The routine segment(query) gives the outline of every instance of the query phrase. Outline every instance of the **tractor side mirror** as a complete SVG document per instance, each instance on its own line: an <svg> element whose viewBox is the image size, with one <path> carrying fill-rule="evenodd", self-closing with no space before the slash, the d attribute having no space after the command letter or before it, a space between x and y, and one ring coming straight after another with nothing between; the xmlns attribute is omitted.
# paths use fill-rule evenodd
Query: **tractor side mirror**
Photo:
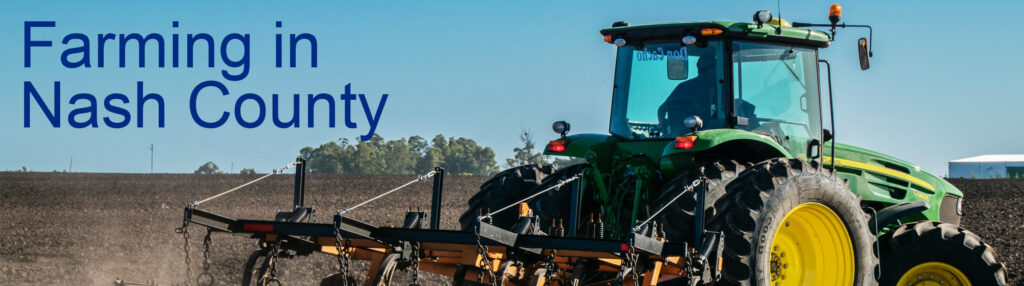
<svg viewBox="0 0 1024 286"><path fill-rule="evenodd" d="M865 38L861 38L857 41L858 47L858 51L861 70L867 70L870 66L869 59L871 55L871 51L869 49L868 40Z"/></svg>
<svg viewBox="0 0 1024 286"><path fill-rule="evenodd" d="M827 142L832 140L833 139L833 135L831 131L827 129L823 129L823 138L822 142Z"/></svg>

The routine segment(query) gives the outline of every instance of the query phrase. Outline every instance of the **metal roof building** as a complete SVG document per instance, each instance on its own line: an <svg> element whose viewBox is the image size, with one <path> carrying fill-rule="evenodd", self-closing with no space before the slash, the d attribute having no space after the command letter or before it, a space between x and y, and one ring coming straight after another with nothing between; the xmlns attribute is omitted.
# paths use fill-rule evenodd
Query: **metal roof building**
<svg viewBox="0 0 1024 286"><path fill-rule="evenodd" d="M974 178L978 179L999 178L1019 178L1024 179L1024 154L998 154L996 155L984 155L954 160L950 161L948 165L948 178Z"/></svg>

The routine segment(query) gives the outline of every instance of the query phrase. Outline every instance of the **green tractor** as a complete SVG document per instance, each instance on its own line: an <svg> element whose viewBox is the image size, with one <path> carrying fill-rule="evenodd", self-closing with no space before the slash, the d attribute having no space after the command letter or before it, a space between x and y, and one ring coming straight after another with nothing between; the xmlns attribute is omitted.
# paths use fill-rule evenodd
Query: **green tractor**
<svg viewBox="0 0 1024 286"><path fill-rule="evenodd" d="M464 228L471 228L476 217L578 175L582 195L573 203L568 192L549 192L529 200L530 210L539 217L540 230L566 226L566 218L577 218L575 236L621 240L642 221L656 221L665 240L699 243L703 232L716 232L724 235L721 272L715 283L726 285L872 285L877 282L883 285L1006 285L1004 265L996 261L994 251L976 235L960 227L963 193L946 181L900 159L858 147L836 143L830 130L822 127L823 89L829 89L827 107L832 108L829 63L819 58L818 49L830 47L837 28L869 26L839 24L841 7L830 6L829 24L788 23L762 10L754 15L754 24L722 21L670 23L634 26L619 21L600 33L617 48L609 134L569 134L569 124L561 120L552 126L561 137L548 143L543 154L572 157L582 163L563 167L527 165L505 170L489 180L469 202L470 208L459 218ZM866 70L871 52L867 39L861 38L858 42L861 68ZM515 214L493 215L493 225L511 228L516 222ZM831 33L805 27L829 27ZM576 202L579 209L567 207Z"/></svg>

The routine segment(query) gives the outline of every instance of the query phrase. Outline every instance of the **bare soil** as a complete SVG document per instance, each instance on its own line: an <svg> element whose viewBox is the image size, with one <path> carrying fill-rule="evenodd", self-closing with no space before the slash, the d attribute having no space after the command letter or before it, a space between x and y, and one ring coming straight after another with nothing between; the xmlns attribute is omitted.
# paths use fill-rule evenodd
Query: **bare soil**
<svg viewBox="0 0 1024 286"><path fill-rule="evenodd" d="M111 285L116 278L134 282L154 281L159 285L177 285L185 282L183 238L173 230L181 225L183 208L189 202L210 196L255 178L243 175L0 173L0 285ZM964 227L977 233L997 250L998 259L1007 264L1010 283L1024 284L1024 214L1018 210L1024 203L1024 180L950 180L966 193ZM413 179L415 176L311 175L307 181L307 203L319 209L317 220L326 223L337 209L357 203ZM236 192L202 205L203 209L238 218L272 219L277 210L290 209L293 176L278 175ZM369 204L351 213L353 217L377 225L400 225L405 211L418 208L429 210L431 185L427 182L415 184L395 195ZM211 269L218 285L238 285L243 261L257 246L249 237L214 233L211 251ZM316 285L320 279L336 271L337 263L332 256L316 254L309 256L283 260L279 268L279 278L287 285ZM457 219L466 206L465 201L488 178L476 176L448 176L445 181L443 228L457 229ZM201 272L203 228L192 227L190 244L193 276ZM448 279L435 275L421 275L423 285L444 285ZM400 280L408 281L408 274L401 274Z"/></svg>

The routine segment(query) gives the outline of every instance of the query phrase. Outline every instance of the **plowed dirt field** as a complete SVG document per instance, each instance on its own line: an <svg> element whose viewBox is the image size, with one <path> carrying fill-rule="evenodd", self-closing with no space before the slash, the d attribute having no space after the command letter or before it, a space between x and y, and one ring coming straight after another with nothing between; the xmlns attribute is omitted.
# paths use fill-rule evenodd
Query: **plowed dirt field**
<svg viewBox="0 0 1024 286"><path fill-rule="evenodd" d="M173 229L181 225L182 209L188 202L207 197L255 178L243 175L0 173L0 285L111 285L116 278L137 282L152 280L159 285L183 284L185 277L183 239ZM950 180L966 193L964 226L978 234L997 249L998 258L1008 266L1010 283L1024 285L1024 197L1024 180ZM355 204L415 178L411 176L310 175L307 181L307 203L319 209L317 221L326 223L338 208ZM236 218L272 219L276 211L290 208L293 176L279 175L205 204L201 208ZM427 182L414 185L394 195L367 205L351 214L355 218L377 225L400 225L405 211L418 208L429 209L431 185ZM253 240L243 236L214 234L211 250L211 268L218 285L238 285L243 261L256 247ZM337 269L335 257L316 254L282 261L278 275L285 285L314 285ZM465 201L488 178L448 176L445 181L443 228L455 229L458 215L466 208ZM193 275L199 273L202 262L201 242L204 230L195 226L192 230L191 251ZM435 275L421 275L423 285L444 285L448 279ZM398 281L408 281L409 274L399 274Z"/></svg>

